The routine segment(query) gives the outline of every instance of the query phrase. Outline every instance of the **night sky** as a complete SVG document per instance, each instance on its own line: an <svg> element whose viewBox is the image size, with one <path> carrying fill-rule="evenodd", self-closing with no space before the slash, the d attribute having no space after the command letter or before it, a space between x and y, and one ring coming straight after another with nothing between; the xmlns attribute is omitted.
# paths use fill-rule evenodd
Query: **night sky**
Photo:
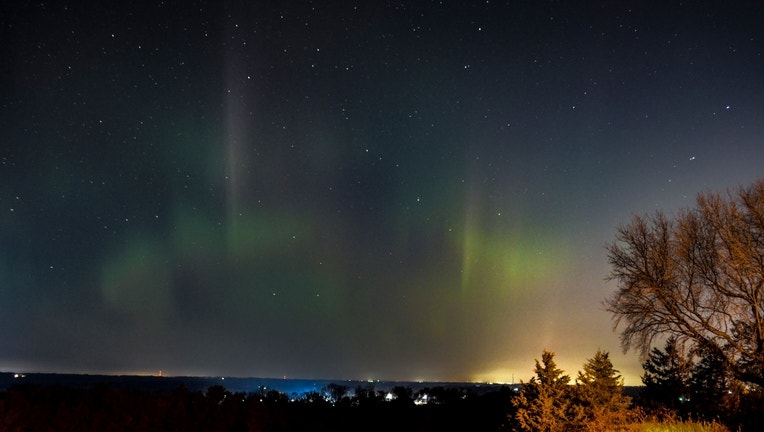
<svg viewBox="0 0 764 432"><path fill-rule="evenodd" d="M344 379L520 381L529 379L543 348L556 352L558 365L573 376L598 349L607 350L630 384L639 384L640 362L637 352L624 355L602 302L614 289L604 247L634 214L693 206L696 194L748 185L764 173L764 8L754 2L655 2L397 2L393 1L237 2L5 2L0 12L0 370L105 373L146 373Z"/></svg>

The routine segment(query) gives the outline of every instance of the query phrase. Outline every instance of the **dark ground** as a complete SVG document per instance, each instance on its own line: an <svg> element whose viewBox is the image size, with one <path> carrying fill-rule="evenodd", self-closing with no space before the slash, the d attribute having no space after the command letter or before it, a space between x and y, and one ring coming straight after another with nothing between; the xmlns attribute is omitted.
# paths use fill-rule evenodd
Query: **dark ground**
<svg viewBox="0 0 764 432"><path fill-rule="evenodd" d="M21 384L0 393L0 430L9 432L24 431L182 431L186 432L203 431L355 431L359 430L378 431L413 430L419 431L452 430L495 431L500 429L510 408L511 390L507 387L480 395L463 390L439 388L429 389L431 404L415 406L412 389L398 388L399 400L385 401L383 392L368 391L359 396L345 397L335 403L328 402L322 394L312 393L301 399L291 401L284 393L274 391L255 393L231 393L221 386L212 386L205 392L179 387L171 391L148 391L124 389L101 384L86 388Z"/></svg>

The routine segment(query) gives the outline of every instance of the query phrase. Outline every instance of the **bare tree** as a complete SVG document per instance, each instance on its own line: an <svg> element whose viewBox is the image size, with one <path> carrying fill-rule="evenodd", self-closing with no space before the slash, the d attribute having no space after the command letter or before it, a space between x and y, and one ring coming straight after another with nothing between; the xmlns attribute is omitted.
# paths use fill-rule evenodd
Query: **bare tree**
<svg viewBox="0 0 764 432"><path fill-rule="evenodd" d="M615 242L606 247L612 269L610 279L618 281L617 291L604 302L607 310L613 314L616 328L623 325L620 335L623 349L636 348L646 355L656 337L672 336L685 346L711 351L727 362L738 379L764 386L764 179L746 187L741 187L724 195L708 193L699 194L695 208L683 210L671 219L659 211L650 216L635 216L629 224L618 228Z"/></svg>

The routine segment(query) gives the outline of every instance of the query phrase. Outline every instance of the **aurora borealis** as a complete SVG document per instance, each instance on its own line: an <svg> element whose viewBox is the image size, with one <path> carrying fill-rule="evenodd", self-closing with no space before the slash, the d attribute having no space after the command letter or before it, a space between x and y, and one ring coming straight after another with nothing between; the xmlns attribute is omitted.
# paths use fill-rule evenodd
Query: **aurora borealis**
<svg viewBox="0 0 764 432"><path fill-rule="evenodd" d="M602 301L612 289L604 246L633 214L691 206L697 192L745 186L761 176L764 163L764 8L746 2L725 4L550 2L80 2L73 4L10 1L0 6L3 59L0 107L0 370L106 373L147 373L357 379L520 381L528 378L543 348L556 352L558 364L572 376L598 348L608 350L629 384L639 384L639 358L634 352L623 355Z"/></svg>

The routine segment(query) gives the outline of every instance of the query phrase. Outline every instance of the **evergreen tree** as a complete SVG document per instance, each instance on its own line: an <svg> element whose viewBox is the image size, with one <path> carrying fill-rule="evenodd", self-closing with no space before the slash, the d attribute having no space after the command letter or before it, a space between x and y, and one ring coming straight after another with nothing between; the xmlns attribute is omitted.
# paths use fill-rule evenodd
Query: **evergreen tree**
<svg viewBox="0 0 764 432"><path fill-rule="evenodd" d="M681 414L686 414L689 408L690 392L690 381L692 366L692 362L684 356L676 339L672 337L666 341L664 350L653 348L643 366L645 372L642 377L642 381L645 387L641 395L643 403L649 407L654 408L663 407L677 411Z"/></svg>
<svg viewBox="0 0 764 432"><path fill-rule="evenodd" d="M583 425L585 429L597 431L608 430L619 424L623 424L626 420L629 398L623 395L623 379L618 370L614 368L609 358L609 353L598 350L593 358L587 360L583 367L583 371L578 373L576 381L576 402L579 420Z"/></svg>
<svg viewBox="0 0 764 432"><path fill-rule="evenodd" d="M557 367L553 359L554 353L544 350L542 354L542 361L535 360L535 370L536 376L532 378L529 383L523 385L519 395L513 399L512 403L516 410L514 418L517 426L517 430L531 432L549 432L568 431L571 422L569 418L570 410L570 394L569 387L570 377Z"/></svg>
<svg viewBox="0 0 764 432"><path fill-rule="evenodd" d="M706 349L699 352L700 359L693 367L690 382L690 386L692 397L692 405L697 415L711 419L718 418L728 419L733 414L739 411L740 397L743 392L743 385L734 379L730 367L723 356L710 349Z"/></svg>

